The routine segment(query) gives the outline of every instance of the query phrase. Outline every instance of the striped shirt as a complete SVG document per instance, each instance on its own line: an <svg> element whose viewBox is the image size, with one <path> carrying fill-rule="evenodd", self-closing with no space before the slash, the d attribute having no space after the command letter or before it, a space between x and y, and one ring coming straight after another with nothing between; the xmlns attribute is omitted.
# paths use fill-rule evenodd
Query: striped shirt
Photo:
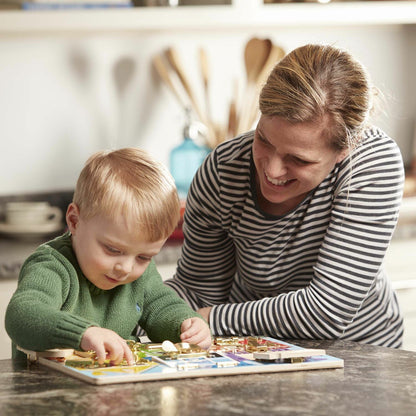
<svg viewBox="0 0 416 416"><path fill-rule="evenodd" d="M403 322L397 299L383 268L383 260L397 222L404 181L403 161L398 147L395 142L379 129L374 128L366 130L360 145L332 170L319 186L312 190L296 208L281 217L263 213L256 202L255 169L252 157L253 132L222 143L207 158L195 176L188 195L184 223L185 240L175 276L166 282L195 309L212 305L210 325L214 335L223 336L258 334L277 338L316 339L342 339L391 347L402 346Z"/></svg>

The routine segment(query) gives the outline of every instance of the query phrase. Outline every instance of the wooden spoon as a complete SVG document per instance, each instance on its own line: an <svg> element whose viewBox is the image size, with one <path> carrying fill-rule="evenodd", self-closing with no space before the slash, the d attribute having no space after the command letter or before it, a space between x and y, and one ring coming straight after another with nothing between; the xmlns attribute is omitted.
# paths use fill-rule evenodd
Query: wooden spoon
<svg viewBox="0 0 416 416"><path fill-rule="evenodd" d="M251 38L246 45L244 53L244 60L245 64L247 81L245 91L243 98L242 107L239 117L238 124L237 133L241 133L250 128L249 120L250 114L250 110L252 106L252 102L255 98L257 81L260 74L267 60L272 49L272 41L268 39Z"/></svg>
<svg viewBox="0 0 416 416"><path fill-rule="evenodd" d="M183 108L188 108L189 106L184 100L174 84L169 71L169 67L165 63L160 55L153 56L152 62L155 69L160 77L165 83L171 91L175 96Z"/></svg>
<svg viewBox="0 0 416 416"><path fill-rule="evenodd" d="M185 90L192 104L194 110L202 123L207 127L208 131L207 143L210 147L214 148L216 144L215 135L215 131L212 125L205 115L202 111L197 101L193 90L191 87L187 77L183 68L178 54L176 50L172 46L165 51L166 57L174 71L175 71Z"/></svg>
<svg viewBox="0 0 416 416"><path fill-rule="evenodd" d="M176 50L172 47L171 47L166 50L165 54L171 66L178 76L183 86L185 91L190 99L194 109L201 121L205 121L205 117L199 106L192 88L191 87L182 65L178 54Z"/></svg>
<svg viewBox="0 0 416 416"><path fill-rule="evenodd" d="M286 54L283 48L278 45L273 44L269 56L259 74L257 78L256 87L257 92L256 96L252 101L250 110L248 116L248 122L247 129L251 128L256 120L258 113L258 96L264 83L266 82L267 78L271 71L274 67Z"/></svg>
<svg viewBox="0 0 416 416"><path fill-rule="evenodd" d="M201 74L204 88L205 104L205 110L207 119L212 120L211 115L210 107L209 90L209 74L208 59L207 54L204 48L201 47L199 50L199 55Z"/></svg>
<svg viewBox="0 0 416 416"><path fill-rule="evenodd" d="M238 90L239 90L237 80L234 80L233 92L229 106L228 120L227 127L227 135L225 135L229 138L235 137L235 136L237 132L237 123L238 119L237 114Z"/></svg>
<svg viewBox="0 0 416 416"><path fill-rule="evenodd" d="M247 81L249 84L257 82L258 77L267 60L272 49L272 41L269 39L265 39L251 38L247 43L245 48L244 57L247 79Z"/></svg>

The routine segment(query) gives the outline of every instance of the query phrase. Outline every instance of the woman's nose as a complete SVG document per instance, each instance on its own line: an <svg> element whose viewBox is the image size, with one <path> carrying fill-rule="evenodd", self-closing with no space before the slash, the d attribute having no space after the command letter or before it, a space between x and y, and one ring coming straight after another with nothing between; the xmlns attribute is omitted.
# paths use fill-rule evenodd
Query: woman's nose
<svg viewBox="0 0 416 416"><path fill-rule="evenodd" d="M268 159L268 166L267 164L266 172L269 176L273 178L277 178L283 176L287 173L287 170L286 165L284 161L279 155L275 154L271 154Z"/></svg>

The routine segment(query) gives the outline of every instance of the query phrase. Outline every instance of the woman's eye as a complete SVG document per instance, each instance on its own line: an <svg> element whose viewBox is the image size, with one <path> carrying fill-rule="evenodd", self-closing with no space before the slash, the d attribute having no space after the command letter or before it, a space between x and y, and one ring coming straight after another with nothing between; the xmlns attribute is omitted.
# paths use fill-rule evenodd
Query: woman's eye
<svg viewBox="0 0 416 416"><path fill-rule="evenodd" d="M295 157L293 157L294 162L299 165L307 165L311 162Z"/></svg>
<svg viewBox="0 0 416 416"><path fill-rule="evenodd" d="M257 135L258 140L262 143L265 144L269 144L269 142L263 137L259 135Z"/></svg>

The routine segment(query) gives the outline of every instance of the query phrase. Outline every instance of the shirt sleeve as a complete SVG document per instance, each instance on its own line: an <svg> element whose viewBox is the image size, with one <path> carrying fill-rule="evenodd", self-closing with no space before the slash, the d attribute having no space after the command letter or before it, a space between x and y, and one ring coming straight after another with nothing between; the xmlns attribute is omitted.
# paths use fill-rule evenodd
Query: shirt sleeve
<svg viewBox="0 0 416 416"><path fill-rule="evenodd" d="M187 197L183 229L185 238L175 276L164 283L171 287L195 309L216 304L220 304L228 300L235 272L235 260L234 245L232 240L224 229L218 208L221 204L220 195L220 185L219 176L216 167L218 163L216 154L214 150L200 168L194 178Z"/></svg>
<svg viewBox="0 0 416 416"><path fill-rule="evenodd" d="M153 262L152 262L146 271L146 276L141 276L140 279L147 280L143 282L144 296L143 314L139 322L140 327L144 329L148 337L154 342L161 342L165 340L170 340L174 342L180 342L181 325L184 320L194 317L201 317L182 299L169 287L164 284Z"/></svg>

